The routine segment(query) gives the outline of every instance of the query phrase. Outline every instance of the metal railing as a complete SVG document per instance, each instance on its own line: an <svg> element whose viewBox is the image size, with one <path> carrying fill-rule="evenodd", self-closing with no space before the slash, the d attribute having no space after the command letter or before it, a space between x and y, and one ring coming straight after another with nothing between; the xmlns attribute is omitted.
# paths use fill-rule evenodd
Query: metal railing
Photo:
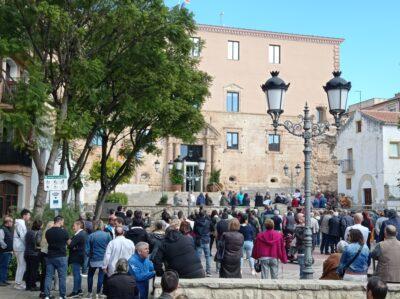
<svg viewBox="0 0 400 299"><path fill-rule="evenodd" d="M0 142L0 165L20 165L30 167L32 166L32 161L29 155L21 151L15 149L10 142Z"/></svg>

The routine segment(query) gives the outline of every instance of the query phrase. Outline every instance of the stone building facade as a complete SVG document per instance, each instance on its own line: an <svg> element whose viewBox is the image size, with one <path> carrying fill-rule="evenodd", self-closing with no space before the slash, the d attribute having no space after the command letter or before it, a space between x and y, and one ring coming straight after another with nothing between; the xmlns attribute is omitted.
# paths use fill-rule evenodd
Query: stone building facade
<svg viewBox="0 0 400 299"><path fill-rule="evenodd" d="M322 87L331 77L331 72L340 68L340 45L344 39L271 32L206 25L198 25L198 32L193 38L196 43L200 41L205 45L200 52L195 48L192 54L200 59L200 68L212 76L213 80L209 95L202 109L207 126L197 134L197 141L191 145L182 144L180 140L172 138L158 142L163 154L159 157L143 156L144 162L137 170L131 181L132 186L146 184L153 190L168 189L169 183L167 163L180 155L186 162L184 171L188 173L197 169L196 162L201 156L207 160L203 178L185 182L185 188L199 191L205 188L212 170L221 169L221 181L226 189L244 189L249 190L262 189L289 188L290 178L284 176L283 167L286 163L292 170L298 162L303 167L303 141L279 128L276 137L267 110L265 96L260 87L270 76L271 71L280 71L280 76L291 84L286 96L285 111L281 120L290 119L297 122L297 115L302 113L306 100L316 121L330 120L326 95ZM314 141L313 172L313 189L337 190L336 162L332 152L335 141L335 132L330 132L331 136L319 138ZM304 181L302 172L295 180L295 185L299 185ZM157 173L153 164L157 159L162 165Z"/></svg>

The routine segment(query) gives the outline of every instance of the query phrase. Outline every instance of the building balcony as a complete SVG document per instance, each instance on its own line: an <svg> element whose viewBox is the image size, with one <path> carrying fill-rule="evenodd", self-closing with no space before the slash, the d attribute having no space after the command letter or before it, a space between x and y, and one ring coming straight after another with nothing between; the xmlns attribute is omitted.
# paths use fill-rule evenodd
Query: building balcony
<svg viewBox="0 0 400 299"><path fill-rule="evenodd" d="M9 142L0 142L0 165L19 165L29 167L33 166L32 165L32 161L29 155L21 151L15 149L11 143Z"/></svg>
<svg viewBox="0 0 400 299"><path fill-rule="evenodd" d="M341 167L342 173L354 173L354 160L351 159L341 160Z"/></svg>
<svg viewBox="0 0 400 299"><path fill-rule="evenodd" d="M1 100L0 99L1 104L5 105L9 105L10 103L10 96L14 93L16 92L17 86L17 81L13 80L4 80L2 85L2 89Z"/></svg>

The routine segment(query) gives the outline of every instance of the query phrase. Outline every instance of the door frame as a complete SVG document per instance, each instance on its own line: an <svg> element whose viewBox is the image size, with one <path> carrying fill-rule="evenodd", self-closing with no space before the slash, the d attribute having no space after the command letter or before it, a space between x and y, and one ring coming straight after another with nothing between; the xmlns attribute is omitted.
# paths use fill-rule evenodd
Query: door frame
<svg viewBox="0 0 400 299"><path fill-rule="evenodd" d="M185 192L189 192L187 190L187 181L186 177L187 171L187 166L197 166L198 168L198 162L191 162L184 160L183 167L184 182L183 189ZM200 176L200 191L192 191L195 192L203 192L203 184L204 174Z"/></svg>

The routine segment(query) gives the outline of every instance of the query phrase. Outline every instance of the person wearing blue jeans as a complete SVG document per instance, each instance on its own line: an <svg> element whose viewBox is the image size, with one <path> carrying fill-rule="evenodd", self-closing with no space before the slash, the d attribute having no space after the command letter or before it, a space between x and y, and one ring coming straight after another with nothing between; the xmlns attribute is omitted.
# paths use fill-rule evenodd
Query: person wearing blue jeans
<svg viewBox="0 0 400 299"><path fill-rule="evenodd" d="M0 228L0 286L6 286L10 284L7 282L8 268L12 257L13 243L13 236L12 232L13 218L6 216L3 224Z"/></svg>
<svg viewBox="0 0 400 299"><path fill-rule="evenodd" d="M244 238L243 251L243 255L245 255L249 262L249 265L251 269L252 273L252 275L256 275L255 269L254 266L254 260L252 257L252 253L254 244L253 241L256 235L256 231L254 227L250 224L248 222L248 215L244 214L241 219L241 225L239 231L242 234ZM243 258L242 256L241 263L241 267L243 267Z"/></svg>
<svg viewBox="0 0 400 299"><path fill-rule="evenodd" d="M50 297L51 288L54 274L56 269L58 274L59 282L59 294L60 298L65 298L66 294L66 288L67 266L67 257L54 257L52 258L46 258L46 267L45 290L45 294L46 298Z"/></svg>
<svg viewBox="0 0 400 299"><path fill-rule="evenodd" d="M210 248L209 243L201 243L199 247L198 245L196 248L196 251L199 257L201 257L202 253L203 251L204 253L204 254L206 262L206 275L209 276L211 275L211 261Z"/></svg>
<svg viewBox="0 0 400 299"><path fill-rule="evenodd" d="M67 261L66 248L67 242L69 242L69 236L67 231L63 228L64 224L64 220L62 216L59 215L54 218L54 225L46 231L45 235L48 245L48 251L46 259L45 257L46 265L45 290L44 291L46 299L50 297L51 286L52 284L55 270L57 270L59 281L59 292L60 298L64 299L66 294Z"/></svg>
<svg viewBox="0 0 400 299"><path fill-rule="evenodd" d="M200 258L203 251L205 256L206 262L206 276L211 276L211 268L210 243L210 237L212 225L211 221L207 218L205 212L201 210L199 213L198 217L195 221L193 230L196 235L195 240L196 248L196 252Z"/></svg>
<svg viewBox="0 0 400 299"><path fill-rule="evenodd" d="M86 255L89 259L89 263L88 280L88 291L87 298L92 298L93 284L93 278L97 269L98 269L97 294L100 294L102 287L104 279L104 273L102 269L104 256L108 245L111 240L110 234L104 231L104 224L101 220L97 220L93 222L93 227L94 231L88 237L86 241L86 248L85 246Z"/></svg>
<svg viewBox="0 0 400 299"><path fill-rule="evenodd" d="M71 239L68 246L69 248L69 263L71 264L73 276L73 289L72 293L67 296L69 297L76 297L82 293L82 285L81 268L84 263L85 249L87 237L87 233L84 229L84 224L82 220L78 220L74 222L73 227L74 235Z"/></svg>

